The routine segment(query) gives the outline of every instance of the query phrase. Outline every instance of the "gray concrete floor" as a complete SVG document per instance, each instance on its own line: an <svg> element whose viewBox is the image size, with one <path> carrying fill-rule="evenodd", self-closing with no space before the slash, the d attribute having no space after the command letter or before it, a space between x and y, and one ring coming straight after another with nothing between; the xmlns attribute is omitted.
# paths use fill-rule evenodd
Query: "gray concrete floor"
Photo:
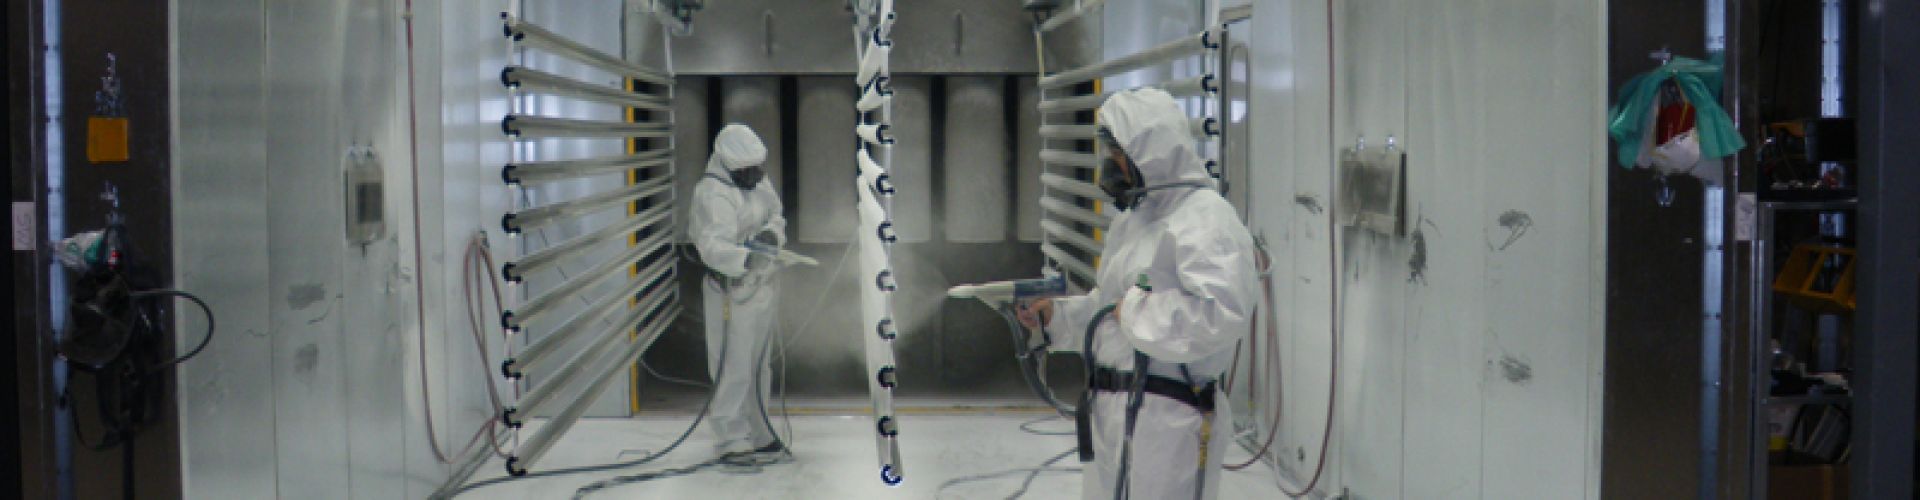
<svg viewBox="0 0 1920 500"><path fill-rule="evenodd" d="M1019 473L939 489L950 479L1038 466L1049 458L1073 448L1074 438L1070 435L1038 435L1020 430L1020 425L1047 416L1036 411L988 409L918 414L903 412L901 446L906 481L889 489L878 478L874 435L869 417L825 414L796 415L792 420L794 460L753 470L710 468L691 474L624 485L594 492L589 498L756 499L826 498L839 499L952 499L1005 498L1020 487L1027 474ZM692 415L675 414L622 419L582 420L534 470L597 464L641 456L669 443L684 430ZM493 486L460 496L464 499L571 499L578 487L607 478L695 464L713 457L713 438L703 427L675 452L654 463L626 471L522 480ZM1267 467L1252 467L1245 471L1225 473L1221 498L1280 498L1273 473ZM1079 472L1052 472L1039 475L1022 499L1078 499L1081 491ZM1071 421L1055 418L1031 425L1034 430L1051 433L1071 433ZM500 476L503 467L497 459L482 468L475 481ZM1247 453L1237 447L1227 455L1230 462L1245 460ZM1055 466L1078 468L1078 461L1070 456Z"/></svg>

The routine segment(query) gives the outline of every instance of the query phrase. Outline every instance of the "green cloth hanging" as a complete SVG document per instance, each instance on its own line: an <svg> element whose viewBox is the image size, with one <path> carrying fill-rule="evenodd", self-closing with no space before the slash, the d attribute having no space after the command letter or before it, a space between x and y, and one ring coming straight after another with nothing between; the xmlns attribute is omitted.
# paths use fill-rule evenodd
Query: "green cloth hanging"
<svg viewBox="0 0 1920 500"><path fill-rule="evenodd" d="M1744 148L1746 144L1729 116L1720 105L1719 93L1723 86L1722 56L1715 54L1709 62L1679 56L1654 71L1635 76L1621 88L1614 108L1610 110L1609 133L1618 144L1617 161L1624 167L1632 168L1644 147L1645 129L1650 123L1648 113L1654 112L1654 104L1662 84L1672 79L1695 109L1697 137L1703 159L1715 159L1729 156Z"/></svg>

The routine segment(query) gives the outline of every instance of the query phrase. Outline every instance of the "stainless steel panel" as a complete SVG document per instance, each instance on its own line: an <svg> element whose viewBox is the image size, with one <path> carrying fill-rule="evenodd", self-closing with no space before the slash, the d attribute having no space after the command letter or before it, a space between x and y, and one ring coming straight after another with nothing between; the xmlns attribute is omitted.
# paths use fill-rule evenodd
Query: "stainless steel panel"
<svg viewBox="0 0 1920 500"><path fill-rule="evenodd" d="M268 311L271 297L259 292L270 267L267 246L267 160L264 88L263 4L253 1L225 0L202 2L174 2L176 27L176 168L174 222L177 233L196 237L175 238L176 255L199 257L177 259L177 286L202 296L217 312L223 335L194 361L177 367L181 427L183 496L190 498L271 498L277 490L271 321ZM183 314L179 331L201 331L206 325L196 314Z"/></svg>
<svg viewBox="0 0 1920 500"><path fill-rule="evenodd" d="M842 76L800 77L796 79L798 99L797 161L796 172L798 176L797 213L789 219L797 228L798 241L809 243L844 243L850 241L856 226L855 191L851 179L855 171L855 114L853 108L857 89Z"/></svg>
<svg viewBox="0 0 1920 500"><path fill-rule="evenodd" d="M767 147L767 157L763 167L766 172L766 179L783 198L789 195L783 187L785 168L782 150L784 144L782 136L786 131L782 128L780 79L776 77L744 76L721 79L722 103L722 117L729 123L740 123L751 127Z"/></svg>
<svg viewBox="0 0 1920 500"><path fill-rule="evenodd" d="M403 253L395 238L397 225L390 214L382 239L362 248L347 248L342 284L348 292L338 304L344 317L337 354L344 360L345 390L338 403L347 417L347 471L351 485L348 499L377 499L405 493L405 387L394 382L405 366L404 328L395 327L407 317L407 302L387 291L403 286L394 270ZM399 111L406 105L400 95L403 35L392 28L400 24L400 13L386 2L374 0L350 1L344 51L348 61L357 61L348 72L344 111L350 118L341 121L349 139L367 142L382 156L387 193L385 214L403 213L393 193L407 163Z"/></svg>
<svg viewBox="0 0 1920 500"><path fill-rule="evenodd" d="M1039 222L1041 216L1039 202L1041 191L1039 176L1042 172L1039 152L1043 141L1036 134L1041 121L1037 108L1040 94L1034 77L1017 77L1015 87L1019 92L1014 110L1016 115L1015 192L1014 206L1017 238L1024 242L1038 242L1042 238Z"/></svg>
<svg viewBox="0 0 1920 500"><path fill-rule="evenodd" d="M993 76L953 76L946 79L946 105L942 173L944 178L943 195L943 225L947 241L961 243L987 243L1007 241L1009 234L1007 226L1014 201L1009 180L1013 167L1006 116L1005 78Z"/></svg>
<svg viewBox="0 0 1920 500"><path fill-rule="evenodd" d="M1225 133L1221 135L1220 162L1228 188L1227 197L1244 215L1249 207L1248 191L1243 184L1250 166L1249 159L1252 135L1249 121L1251 64L1252 47L1247 41L1253 34L1249 22L1230 25L1222 58L1223 66L1220 72L1222 108L1218 114L1225 123Z"/></svg>
<svg viewBox="0 0 1920 500"><path fill-rule="evenodd" d="M843 0L735 0L710 3L695 16L693 35L672 39L675 69L680 75L723 75L853 73L855 68L853 25ZM1026 15L1016 1L922 0L898 4L899 19L892 32L897 49L892 56L894 73L1033 73L1036 66L1031 16Z"/></svg>
<svg viewBox="0 0 1920 500"><path fill-rule="evenodd" d="M316 499L338 496L328 491L350 480L347 443L349 415L345 413L344 313L339 300L359 290L347 290L342 275L347 251L339 235L344 229L340 162L351 139L333 120L278 120L267 130L267 189L272 198L265 208L268 223L267 248L272 264L258 292L268 296L271 328L276 439L280 470L300 470L300 474L279 474L279 496ZM343 116L342 74L373 69L345 63L344 34L338 30L347 17L347 2L310 2L277 5L266 13L271 57L266 58L266 115L274 117Z"/></svg>
<svg viewBox="0 0 1920 500"><path fill-rule="evenodd" d="M369 477L404 481L403 497L420 499L441 483L448 470L428 450L426 415L430 409L439 441L445 448L458 448L477 426L494 416L480 379L498 369L479 360L460 304L461 278L457 271L463 247L475 234L484 232L497 259L508 260L517 255L520 244L498 230L498 216L514 205L494 169L515 159L498 129L498 120L510 112L507 92L498 84L498 69L509 65L508 42L501 35L498 15L516 3L508 0L415 4L416 112L419 120L419 169L423 266L414 265L410 217L395 226L400 242L400 264L390 269L389 286L380 291L401 310L387 326L401 355L396 367L376 372L390 386L401 380L400 401L382 403L399 406L404 435L386 438L389 446L401 442L405 468L363 469ZM584 66L554 64L558 57L532 54L514 61L561 75L609 86L618 82ZM427 288L425 346L418 345L414 323L412 289L416 280ZM387 151L406 152L406 106L395 106L393 131ZM526 98L527 105L546 104L552 110L595 107L561 98ZM407 213L409 189L391 189L396 213ZM409 186L409 171L389 167L390 186ZM525 18L547 23L552 17L522 13ZM388 489L366 494L376 498L397 495ZM489 335L495 354L502 350L496 335ZM375 448L375 452L395 454L390 448ZM570 117L599 119L618 118L576 115ZM431 401L423 401L423 390L431 394ZM395 91L405 96L404 82ZM588 152L576 157L605 156ZM429 384L420 385L422 370ZM582 12L592 8L579 1ZM509 306L519 297L508 295Z"/></svg>
<svg viewBox="0 0 1920 500"><path fill-rule="evenodd" d="M892 129L896 142L892 149L892 163L887 165L889 176L896 189L892 203L892 215L900 241L912 243L929 241L933 236L932 197L932 108L930 92L931 78L922 76L895 76L893 82L895 91Z"/></svg>
<svg viewBox="0 0 1920 500"><path fill-rule="evenodd" d="M854 68L854 37L851 17L846 14L844 2L835 0L736 0L709 3L694 18L693 35L672 39L674 69L682 75L796 74L801 73L852 73Z"/></svg>
<svg viewBox="0 0 1920 500"><path fill-rule="evenodd" d="M977 73L1033 73L1036 69L1032 17L1014 1L945 0L920 0L896 3L899 18L891 33L896 42L892 55L894 72L954 74Z"/></svg>

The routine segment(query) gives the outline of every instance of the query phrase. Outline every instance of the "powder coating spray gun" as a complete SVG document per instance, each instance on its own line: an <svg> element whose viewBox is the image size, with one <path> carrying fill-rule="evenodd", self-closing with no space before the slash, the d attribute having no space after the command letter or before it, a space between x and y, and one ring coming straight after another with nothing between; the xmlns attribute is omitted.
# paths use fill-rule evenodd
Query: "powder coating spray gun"
<svg viewBox="0 0 1920 500"><path fill-rule="evenodd" d="M1033 391L1063 416L1073 416L1075 411L1074 407L1060 401L1045 382L1045 366L1046 352L1052 343L1044 332L1028 332L1020 323L1017 316L1018 309L1035 300L1067 295L1068 288L1065 276L1053 270L1047 270L1041 278L1014 280L951 287L947 293L950 298L979 300L1002 315L1007 322L1024 378Z"/></svg>

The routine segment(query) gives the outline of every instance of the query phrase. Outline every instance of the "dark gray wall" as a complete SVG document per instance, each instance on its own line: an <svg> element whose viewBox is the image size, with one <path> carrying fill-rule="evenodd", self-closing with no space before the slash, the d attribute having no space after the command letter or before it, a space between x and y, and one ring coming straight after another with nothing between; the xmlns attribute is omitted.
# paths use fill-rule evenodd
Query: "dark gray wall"
<svg viewBox="0 0 1920 500"><path fill-rule="evenodd" d="M1646 169L1619 169L1611 156L1608 161L1607 324L1601 494L1606 498L1687 498L1695 495L1698 479L1701 277L1703 191L1699 180L1678 177L1669 181L1676 196L1671 206L1663 207L1654 202L1661 183ZM1633 76L1651 70L1659 63L1648 56L1664 46L1678 55L1702 58L1705 48L1705 7L1700 0L1609 0L1608 89L1617 89Z"/></svg>
<svg viewBox="0 0 1920 500"><path fill-rule="evenodd" d="M13 338L0 343L0 373L14 377L14 383L0 383L0 400L8 403L0 409L0 494L13 494L20 498L41 498L49 496L54 484L52 435L44 390L48 386L40 335L21 334L17 332L40 332L44 305L36 291L44 288L38 249L9 251L8 280L8 322ZM7 159L9 163L9 201L14 202L37 202L40 185L41 158L37 122L41 80L38 59L40 40L38 3L19 1L8 3L0 18L6 49L6 117ZM36 240L43 240L36 231Z"/></svg>
<svg viewBox="0 0 1920 500"><path fill-rule="evenodd" d="M1916 359L1920 357L1920 346L1916 346L1916 306L1920 298L1920 228L1915 225L1915 200L1920 200L1920 127L1913 120L1920 112L1920 50L1920 4L1910 1L1875 1L1858 12L1860 73L1859 96L1861 190L1860 195L1861 259L1856 287L1859 306L1855 328L1856 403L1851 491L1856 498L1912 498L1915 490Z"/></svg>
<svg viewBox="0 0 1920 500"><path fill-rule="evenodd" d="M168 10L166 3L134 0L63 0L60 33L63 95L60 125L64 134L64 163L48 166L64 170L66 199L65 218L69 233L104 227L108 206L97 197L108 183L117 186L132 245L154 276L170 281L172 266L169 57ZM123 164L91 165L85 160L86 117L93 113L93 93L100 88L108 51L116 54L131 127L131 160ZM165 396L156 421L135 439L134 483L142 498L172 498L180 496L179 441L174 398ZM121 449L97 452L74 446L75 492L78 498L118 498L121 494ZM92 391L93 378L82 375L68 378L82 425L98 424L90 397L82 395ZM159 390L171 395L176 390L170 373ZM87 439L100 439L97 430Z"/></svg>

